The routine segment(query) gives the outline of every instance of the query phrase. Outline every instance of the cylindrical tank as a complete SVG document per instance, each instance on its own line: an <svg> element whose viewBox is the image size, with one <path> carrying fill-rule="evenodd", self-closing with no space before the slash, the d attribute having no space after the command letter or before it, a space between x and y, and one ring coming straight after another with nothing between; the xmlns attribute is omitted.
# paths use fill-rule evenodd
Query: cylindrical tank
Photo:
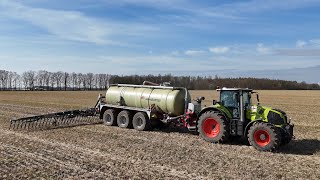
<svg viewBox="0 0 320 180"><path fill-rule="evenodd" d="M185 111L185 103L188 104L190 101L190 96L189 92L184 92L188 90L181 88L165 88L161 89L160 87L142 86L133 87L121 86L111 86L106 93L106 100L107 104L108 104L133 107L138 108L145 108L147 109L153 106L157 109L156 110L162 113L167 113L172 116L176 116L183 115ZM185 102L186 95L187 95L187 102Z"/></svg>

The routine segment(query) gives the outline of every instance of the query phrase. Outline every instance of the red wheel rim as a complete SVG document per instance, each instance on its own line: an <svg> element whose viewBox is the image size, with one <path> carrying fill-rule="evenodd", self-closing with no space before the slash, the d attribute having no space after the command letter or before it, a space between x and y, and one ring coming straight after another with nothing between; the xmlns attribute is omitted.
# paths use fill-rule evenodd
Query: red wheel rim
<svg viewBox="0 0 320 180"><path fill-rule="evenodd" d="M264 130L259 130L255 132L254 135L254 139L257 144L262 147L263 147L269 144L270 142L270 136L268 132Z"/></svg>
<svg viewBox="0 0 320 180"><path fill-rule="evenodd" d="M208 118L204 121L203 126L203 128L202 128L206 136L210 138L214 138L214 137L218 136L218 135L220 131L220 124L213 118Z"/></svg>

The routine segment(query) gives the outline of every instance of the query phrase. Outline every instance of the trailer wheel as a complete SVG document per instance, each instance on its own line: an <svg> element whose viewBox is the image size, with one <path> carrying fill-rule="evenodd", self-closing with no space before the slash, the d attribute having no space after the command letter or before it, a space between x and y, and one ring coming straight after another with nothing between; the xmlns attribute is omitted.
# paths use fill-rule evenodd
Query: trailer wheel
<svg viewBox="0 0 320 180"><path fill-rule="evenodd" d="M151 127L151 123L149 118L146 113L142 112L137 112L134 116L132 121L134 129L138 130L139 131L145 131L150 129Z"/></svg>
<svg viewBox="0 0 320 180"><path fill-rule="evenodd" d="M263 151L273 151L277 149L280 145L281 141L281 132L274 126L270 124L259 122L253 125L252 125L248 132L248 140L250 144L251 145L258 150Z"/></svg>
<svg viewBox="0 0 320 180"><path fill-rule="evenodd" d="M105 111L103 115L103 123L108 126L113 126L117 124L116 118L116 114L115 110L111 109L109 109Z"/></svg>
<svg viewBox="0 0 320 180"><path fill-rule="evenodd" d="M120 112L117 117L117 123L120 128L132 128L132 124L131 115L129 111L125 110L124 110Z"/></svg>
<svg viewBox="0 0 320 180"><path fill-rule="evenodd" d="M224 116L216 112L210 111L209 111L202 114L199 119L197 128L198 128L199 135L206 141L214 143L225 142L229 139L229 124L227 120L226 120Z"/></svg>

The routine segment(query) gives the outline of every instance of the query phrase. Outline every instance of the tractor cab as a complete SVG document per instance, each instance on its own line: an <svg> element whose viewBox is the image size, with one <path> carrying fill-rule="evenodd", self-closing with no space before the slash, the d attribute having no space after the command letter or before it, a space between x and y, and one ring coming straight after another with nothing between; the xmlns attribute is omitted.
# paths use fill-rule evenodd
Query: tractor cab
<svg viewBox="0 0 320 180"><path fill-rule="evenodd" d="M220 100L219 105L221 109L223 109L229 114L230 118L230 134L233 135L237 136L237 135L241 136L243 135L245 126L249 123L248 116L247 117L248 111L246 110L249 110L252 104L251 99L251 95L254 91L252 89L244 88L222 88L216 90L220 92Z"/></svg>
<svg viewBox="0 0 320 180"><path fill-rule="evenodd" d="M221 88L223 89L218 89L216 90L220 92L220 105L224 107L229 111L232 116L233 120L234 119L245 120L245 116L243 116L243 119L241 119L242 115L245 115L246 113L245 111L251 107L252 103L251 98L251 94L255 93L252 89L228 88Z"/></svg>

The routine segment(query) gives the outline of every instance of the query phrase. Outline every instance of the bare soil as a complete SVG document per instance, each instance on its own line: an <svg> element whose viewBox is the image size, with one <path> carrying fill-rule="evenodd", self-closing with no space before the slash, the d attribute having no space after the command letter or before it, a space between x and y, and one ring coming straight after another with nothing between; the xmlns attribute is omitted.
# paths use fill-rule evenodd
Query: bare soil
<svg viewBox="0 0 320 180"><path fill-rule="evenodd" d="M260 152L237 139L227 144L213 144L205 142L198 136L176 130L171 132L166 130L160 131L139 132L132 129L121 129L117 127L109 127L99 124L30 132L24 131L13 131L8 129L10 119L27 116L63 110L90 107L94 105L99 92L0 92L0 179L59 179L63 178L74 179L84 178L113 179L258 179L320 179L320 91L259 91L261 103L270 106L282 109L288 113L295 125L295 131L296 139L286 146L282 147L278 152ZM192 97L201 96L206 96L205 104L210 105L213 99L218 99L216 91L191 91Z"/></svg>

